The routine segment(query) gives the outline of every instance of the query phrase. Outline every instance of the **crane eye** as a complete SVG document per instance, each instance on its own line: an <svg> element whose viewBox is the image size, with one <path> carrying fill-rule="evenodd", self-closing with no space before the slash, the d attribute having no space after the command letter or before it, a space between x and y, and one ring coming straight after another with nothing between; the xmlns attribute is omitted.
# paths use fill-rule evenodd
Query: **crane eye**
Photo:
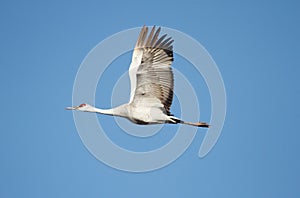
<svg viewBox="0 0 300 198"><path fill-rule="evenodd" d="M79 107L83 107L87 105L83 103L84 104L79 105Z"/></svg>

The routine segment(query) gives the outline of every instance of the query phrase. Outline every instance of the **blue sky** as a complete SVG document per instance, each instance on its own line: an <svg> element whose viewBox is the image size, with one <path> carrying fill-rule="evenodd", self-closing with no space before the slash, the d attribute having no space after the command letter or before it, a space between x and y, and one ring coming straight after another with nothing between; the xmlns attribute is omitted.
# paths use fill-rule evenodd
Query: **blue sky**
<svg viewBox="0 0 300 198"><path fill-rule="evenodd" d="M213 1L185 1L181 3L156 1L147 2L135 1L130 2L70 1L32 2L12 1L1 2L0 11L1 89L0 162L0 197L208 197L300 197L299 129L297 125L300 121L299 108L300 92L299 85L300 7L297 1L265 1L248 2L234 1L219 2ZM217 63L223 77L227 94L227 117L220 139L212 151L202 160L196 156L206 130L199 129L195 139L189 148L178 160L166 167L156 171L138 174L119 171L105 165L92 156L81 141L76 129L71 112L64 111L64 107L71 105L73 83L80 64L89 51L103 39L121 30L144 25L165 26L185 32L199 41L209 52ZM127 145L131 142L112 124L104 127L112 127L110 137L122 146L133 149L153 148L174 135L175 126L166 126L170 133L156 135L156 141L147 142L144 138L141 143L135 139L136 146ZM200 84L197 91L201 99L201 109L205 120L209 119L209 97L203 81L199 76L193 76L192 68L187 66L186 74L192 82ZM109 107L114 70L111 66L103 80L107 85L106 89L99 85L96 104L102 107ZM101 123L114 123L113 117L98 116ZM181 65L189 65L179 58L174 67L180 70ZM175 99L172 111L178 115L178 103ZM122 64L122 71L126 71L129 61ZM120 59L130 58L129 53Z"/></svg>

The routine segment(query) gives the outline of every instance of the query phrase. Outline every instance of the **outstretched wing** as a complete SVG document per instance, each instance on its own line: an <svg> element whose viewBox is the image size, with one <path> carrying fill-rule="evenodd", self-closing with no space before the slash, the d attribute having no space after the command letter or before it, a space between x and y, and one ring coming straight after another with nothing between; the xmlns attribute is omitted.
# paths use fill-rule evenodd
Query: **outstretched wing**
<svg viewBox="0 0 300 198"><path fill-rule="evenodd" d="M161 28L155 30L155 26L154 26L148 36L148 27L144 26L141 31L138 39L133 53L132 60L129 70L130 79L131 83L131 92L130 103L133 103L138 100L151 101L159 101L164 107L167 113L170 114L169 110L172 103L173 97L173 89L174 85L173 74L172 70L171 65L173 61L173 47L172 45L173 41L170 36L168 39L166 34L160 37L159 35Z"/></svg>

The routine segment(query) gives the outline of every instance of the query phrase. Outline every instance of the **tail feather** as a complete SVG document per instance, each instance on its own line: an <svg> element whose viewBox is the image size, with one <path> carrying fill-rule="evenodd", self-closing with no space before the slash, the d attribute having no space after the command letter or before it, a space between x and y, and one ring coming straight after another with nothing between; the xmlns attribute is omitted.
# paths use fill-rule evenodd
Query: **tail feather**
<svg viewBox="0 0 300 198"><path fill-rule="evenodd" d="M181 120L180 119L173 116L170 116L171 122L169 123L178 124L178 123L194 126L206 128L209 128L210 126L210 125L204 122L198 122L194 123L192 122L188 122Z"/></svg>

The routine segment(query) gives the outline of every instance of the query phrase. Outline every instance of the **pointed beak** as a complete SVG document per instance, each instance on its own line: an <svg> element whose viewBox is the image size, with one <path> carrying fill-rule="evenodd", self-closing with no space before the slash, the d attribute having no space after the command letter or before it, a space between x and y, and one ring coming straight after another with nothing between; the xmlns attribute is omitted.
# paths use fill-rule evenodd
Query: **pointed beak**
<svg viewBox="0 0 300 198"><path fill-rule="evenodd" d="M80 107L77 106L73 106L75 107L66 107L65 110L76 110Z"/></svg>

